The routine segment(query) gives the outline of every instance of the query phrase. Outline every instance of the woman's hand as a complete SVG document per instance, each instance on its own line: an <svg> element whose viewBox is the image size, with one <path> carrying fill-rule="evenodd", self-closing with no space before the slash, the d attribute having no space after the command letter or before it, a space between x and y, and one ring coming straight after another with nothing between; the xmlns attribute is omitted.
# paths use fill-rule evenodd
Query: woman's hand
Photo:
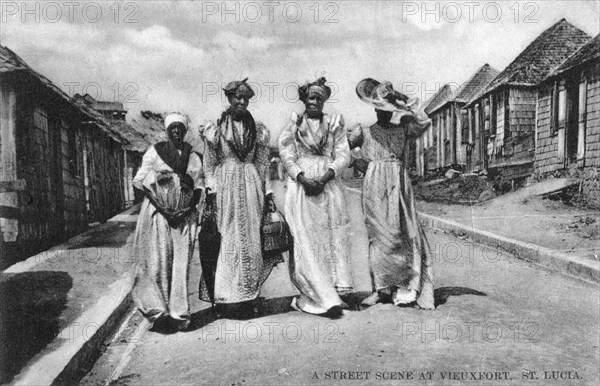
<svg viewBox="0 0 600 386"><path fill-rule="evenodd" d="M335 173L333 169L328 169L328 170L321 178L313 180L313 181L315 185L314 195L318 195L322 193L327 183L331 181L331 180L335 178Z"/></svg>
<svg viewBox="0 0 600 386"><path fill-rule="evenodd" d="M369 161L364 159L355 159L353 165L355 168L365 174L368 167Z"/></svg>
<svg viewBox="0 0 600 386"><path fill-rule="evenodd" d="M276 210L276 206L273 198L273 194L272 193L268 193L265 198L265 207L268 212L275 212Z"/></svg>
<svg viewBox="0 0 600 386"><path fill-rule="evenodd" d="M303 173L299 173L296 179L299 183L303 185L305 191L308 196L315 196L321 193L322 192L322 188L318 182L314 180L310 180L305 177Z"/></svg>
<svg viewBox="0 0 600 386"><path fill-rule="evenodd" d="M323 187L330 181L334 179L335 177L335 172L332 168L328 169L326 173L319 179L319 183L323 185Z"/></svg>

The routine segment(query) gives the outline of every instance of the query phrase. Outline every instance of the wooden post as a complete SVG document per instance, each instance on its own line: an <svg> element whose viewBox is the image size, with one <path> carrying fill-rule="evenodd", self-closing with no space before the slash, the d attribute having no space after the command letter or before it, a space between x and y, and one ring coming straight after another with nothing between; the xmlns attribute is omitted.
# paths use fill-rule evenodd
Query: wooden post
<svg viewBox="0 0 600 386"><path fill-rule="evenodd" d="M0 105L0 179L10 181L5 187L6 191L0 191L0 206L19 210L18 194L14 188L18 187L19 183L13 182L17 178L16 139L16 109L17 100L15 90L5 81L0 86L1 97ZM19 231L19 226L18 219L0 216L0 237L3 242L16 242ZM5 256L0 254L0 259L4 260ZM5 253L3 249L1 253Z"/></svg>
<svg viewBox="0 0 600 386"><path fill-rule="evenodd" d="M585 167L585 149L586 141L585 137L586 131L587 103L587 80L584 76L579 86L579 100L578 133L577 160L579 167Z"/></svg>

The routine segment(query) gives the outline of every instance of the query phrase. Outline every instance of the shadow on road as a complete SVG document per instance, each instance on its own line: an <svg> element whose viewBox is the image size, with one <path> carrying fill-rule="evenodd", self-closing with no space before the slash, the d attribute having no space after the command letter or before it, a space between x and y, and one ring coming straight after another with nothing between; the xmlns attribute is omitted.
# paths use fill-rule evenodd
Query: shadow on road
<svg viewBox="0 0 600 386"><path fill-rule="evenodd" d="M256 302L249 302L229 305L221 305L217 309L211 308L198 311L192 315L192 321L189 330L192 331L200 329L213 322L219 319L248 320L287 313L294 310L290 306L293 296L288 296L284 297L272 298L267 299L263 298L259 298ZM252 311L255 307L257 312Z"/></svg>
<svg viewBox="0 0 600 386"><path fill-rule="evenodd" d="M93 248L117 248L125 246L130 235L135 231L136 223L134 222L120 222L114 221L112 222L104 223L84 233L79 237L85 237L84 241L73 243L67 247L69 249Z"/></svg>
<svg viewBox="0 0 600 386"><path fill-rule="evenodd" d="M462 287L442 287L434 290L435 308L446 303L449 297L454 296L470 295L483 296L487 296L487 294L470 288Z"/></svg>
<svg viewBox="0 0 600 386"><path fill-rule="evenodd" d="M229 305L225 308L221 307L218 312L211 308L203 309L192 314L191 321L188 331L193 331L198 330L220 319L245 320L250 320L263 317L284 314L290 312L296 312L290 305L294 296L287 296L283 297L265 299L260 297L254 305L257 309L259 313L253 313L250 309L254 306L250 302L246 304ZM359 310L361 301L371 294L369 292L357 292L342 296L342 298L349 306L351 310ZM155 330L164 334L170 333L169 329L163 330L159 329Z"/></svg>
<svg viewBox="0 0 600 386"><path fill-rule="evenodd" d="M12 274L0 274L0 339L2 343L0 347L0 383L4 384L12 379L30 359L41 351L54 339L59 335L61 316L67 305L67 296L73 285L73 280L68 273L56 271L40 271Z"/></svg>

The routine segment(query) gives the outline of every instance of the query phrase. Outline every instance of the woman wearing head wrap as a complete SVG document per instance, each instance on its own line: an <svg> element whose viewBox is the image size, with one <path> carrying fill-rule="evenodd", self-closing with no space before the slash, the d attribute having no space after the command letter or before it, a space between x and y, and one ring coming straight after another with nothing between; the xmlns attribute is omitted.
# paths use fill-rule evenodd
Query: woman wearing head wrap
<svg viewBox="0 0 600 386"><path fill-rule="evenodd" d="M201 160L199 156L192 151L192 146L184 140L188 125L187 117L179 113L172 113L167 115L164 122L169 141L160 142L149 148L144 155L142 165L134 178L133 185L145 194L137 224L134 249L138 260L138 269L133 294L134 299L142 314L153 322L159 319L170 321L174 328L185 329L190 321L187 286L188 266L192 253L195 240L198 215L197 206L201 196L204 184Z"/></svg>
<svg viewBox="0 0 600 386"><path fill-rule="evenodd" d="M337 317L342 315L341 309L345 304L338 295L350 292L352 288L352 278L348 261L347 238L349 231L349 219L346 202L337 178L349 164L349 149L342 115L328 115L323 113L324 102L331 96L331 90L325 83L325 77L299 87L300 100L304 102L306 108L304 114L300 115L293 113L290 121L279 137L279 151L289 176L285 205L285 212L294 240L294 252L290 264L292 281L302 294L293 300L292 307L308 313Z"/></svg>
<svg viewBox="0 0 600 386"><path fill-rule="evenodd" d="M415 303L425 309L433 309L434 305L431 260L425 235L418 219L412 187L407 168L409 152L409 141L419 136L431 125L431 121L418 105L418 100L410 100L404 95L395 90L389 82L380 83L372 79L365 79L358 84L356 90L360 99L374 107L377 115L377 122L364 132L361 147L363 160L357 163L365 173L363 185L363 211L369 238L369 260L373 284L373 294L363 301L363 305L368 306L375 304L383 298L390 299L396 305Z"/></svg>
<svg viewBox="0 0 600 386"><path fill-rule="evenodd" d="M204 155L208 200L216 202L216 214L218 231L221 235L221 245L216 265L214 285L214 301L225 312L234 310L240 314L249 314L253 312L251 301L259 297L260 287L270 273L274 264L279 261L280 256L263 255L261 240L261 225L264 208L272 203L272 193L270 185L269 132L265 126L255 121L252 115L247 109L254 92L245 80L229 83L224 90L231 106L223 112L216 125L209 123L200 131L206 145ZM204 300L211 300L206 291L201 290L201 295ZM233 309L222 305L237 305Z"/></svg>

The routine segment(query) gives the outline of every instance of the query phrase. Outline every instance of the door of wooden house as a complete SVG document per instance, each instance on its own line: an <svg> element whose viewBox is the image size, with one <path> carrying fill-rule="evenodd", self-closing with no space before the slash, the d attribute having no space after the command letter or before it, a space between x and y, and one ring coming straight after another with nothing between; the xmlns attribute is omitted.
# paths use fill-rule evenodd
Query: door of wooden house
<svg viewBox="0 0 600 386"><path fill-rule="evenodd" d="M51 232L53 237L59 239L63 238L65 229L65 220L63 172L63 159L62 138L61 133L62 129L60 120L55 111L51 111L48 118L48 153L49 159L47 160L48 170L50 207L52 208L52 220L51 218L52 230Z"/></svg>
<svg viewBox="0 0 600 386"><path fill-rule="evenodd" d="M86 140L86 159L88 175L88 185L89 199L88 203L89 207L89 218L91 222L103 221L104 216L103 209L105 200L101 183L101 172L103 165L103 154L102 149L99 143L101 139L99 135L91 129L88 133Z"/></svg>
<svg viewBox="0 0 600 386"><path fill-rule="evenodd" d="M566 166L572 165L577 163L577 155L579 139L579 84L575 82L568 82L565 84L566 96L566 110L565 141L566 139L565 147L566 151L565 158L565 162Z"/></svg>

